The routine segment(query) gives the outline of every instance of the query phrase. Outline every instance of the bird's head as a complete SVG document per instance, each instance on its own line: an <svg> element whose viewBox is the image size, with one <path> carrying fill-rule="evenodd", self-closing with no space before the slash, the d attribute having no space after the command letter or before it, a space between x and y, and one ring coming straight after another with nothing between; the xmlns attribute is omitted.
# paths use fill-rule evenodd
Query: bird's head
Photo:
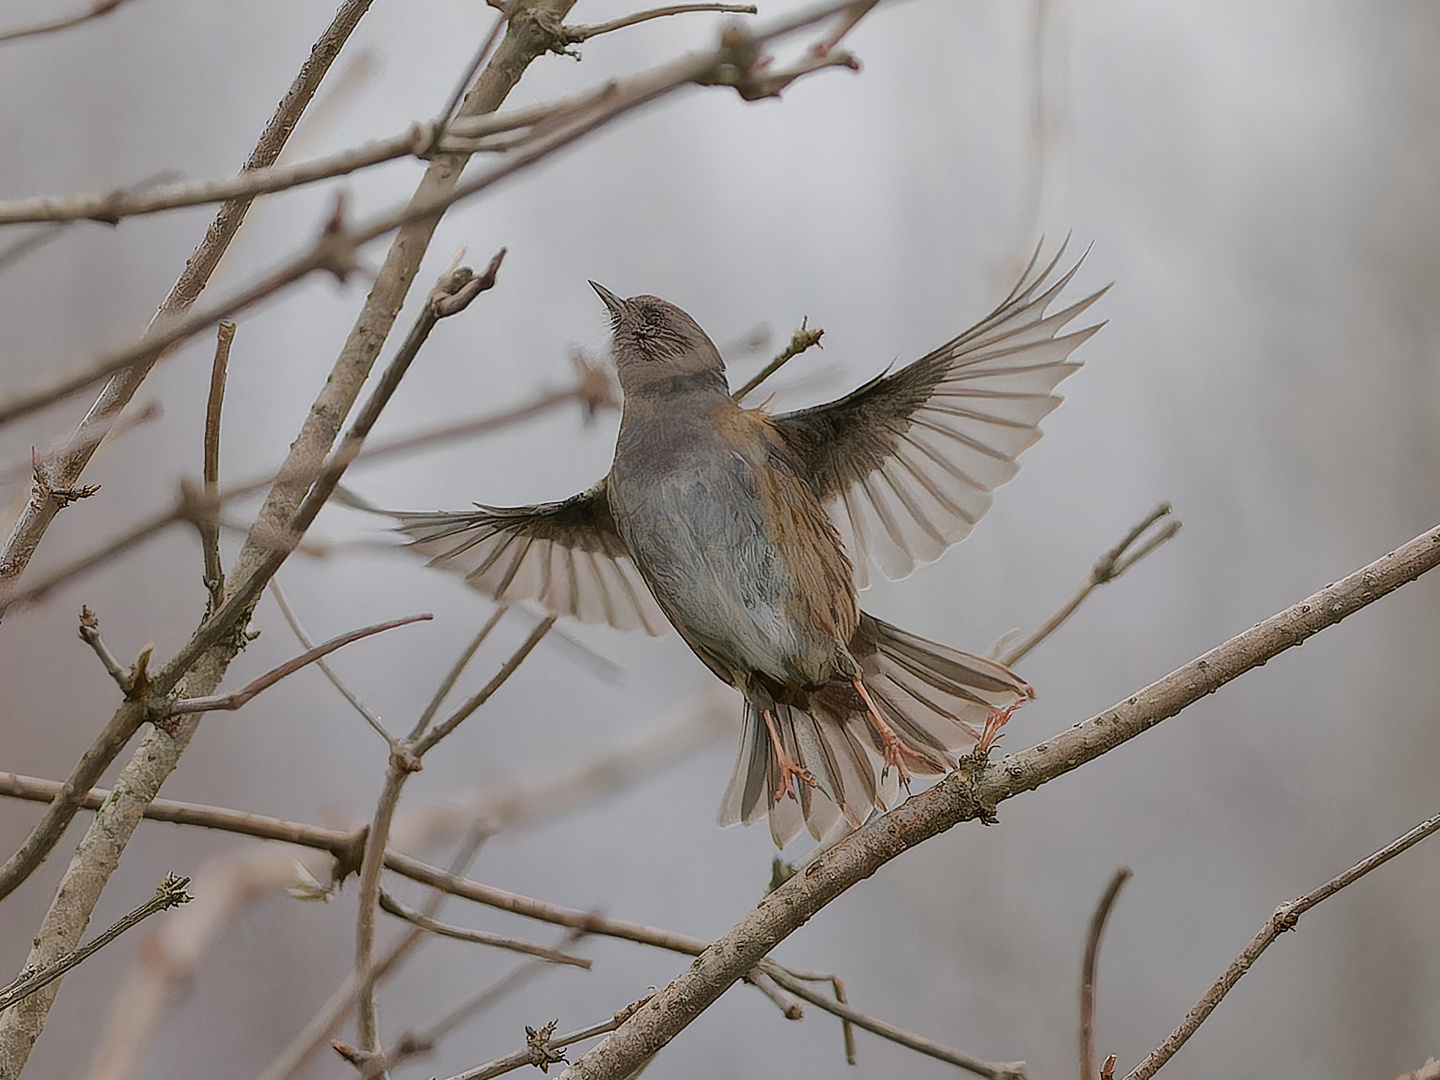
<svg viewBox="0 0 1440 1080"><path fill-rule="evenodd" d="M591 285L611 314L616 365L622 388L627 395L649 391L662 393L690 389L718 389L727 392L723 361L717 348L702 328L683 310L655 296L643 295L623 299L591 280Z"/></svg>

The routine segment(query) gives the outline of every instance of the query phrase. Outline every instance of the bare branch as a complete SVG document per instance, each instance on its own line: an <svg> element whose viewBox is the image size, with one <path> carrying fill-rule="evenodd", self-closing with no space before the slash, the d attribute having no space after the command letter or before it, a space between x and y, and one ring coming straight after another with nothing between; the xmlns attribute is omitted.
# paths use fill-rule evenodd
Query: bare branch
<svg viewBox="0 0 1440 1080"><path fill-rule="evenodd" d="M375 961L353 969L346 980L305 1027L266 1070L261 1080L288 1080L301 1070L309 1057L329 1039L355 1006L373 995L375 987L394 970L427 939L424 930L412 928ZM487 834L477 829L468 836L450 863L450 873L464 873L477 853ZM432 917L438 913L444 898L436 895L427 905L425 913Z"/></svg>
<svg viewBox="0 0 1440 1080"><path fill-rule="evenodd" d="M637 1010L652 999L653 993L615 1014L608 1020L560 1037L552 1036L557 1021L552 1021L538 1030L527 1027L527 1049L455 1075L449 1080L489 1080L528 1065L538 1067L544 1072L549 1064L565 1063L565 1054L558 1052L568 1046L614 1030Z"/></svg>
<svg viewBox="0 0 1440 1080"><path fill-rule="evenodd" d="M164 412L158 400L150 400L140 407L121 416L107 432L90 433L96 444L107 444L140 426L159 418ZM12 483L33 478L37 451L32 451L23 462L15 461L8 465L0 465L0 485ZM41 463L48 463L53 456L53 451L37 452Z"/></svg>
<svg viewBox="0 0 1440 1080"><path fill-rule="evenodd" d="M1080 588L1060 609L1023 641L1009 650L1000 661L1007 666L1013 666L1063 624L1096 588L1114 580L1162 544L1177 534L1182 523L1173 516L1169 502L1161 504L1131 529L1121 541L1101 556ZM1150 533L1152 526L1161 522L1160 528ZM1149 532L1148 538L1136 545Z"/></svg>
<svg viewBox="0 0 1440 1080"><path fill-rule="evenodd" d="M272 166L327 71L373 0L343 0L335 16L320 37L257 142L246 164L247 170ZM59 487L75 486L94 451L122 413L161 354L142 351L138 364L109 369L114 372L67 444L52 457L51 473ZM152 321L151 330L193 306L246 217L251 199L232 199L221 208ZM48 503L39 505L27 503L0 551L0 619L4 613L5 602L52 521L56 508Z"/></svg>
<svg viewBox="0 0 1440 1080"><path fill-rule="evenodd" d="M233 711L242 707L259 694L291 674L353 642L399 627L433 619L433 614L423 613L362 628L340 635L312 648L261 676L240 689L226 694L177 699L163 708L163 715L170 716L187 713L201 713L209 711Z"/></svg>
<svg viewBox="0 0 1440 1080"><path fill-rule="evenodd" d="M588 970L593 966L593 962L541 944L523 941L483 930L466 928L439 922L406 905L382 889L379 894L379 905L382 910L436 935L477 944L485 945L542 958L548 962L579 967Z"/></svg>
<svg viewBox="0 0 1440 1080"><path fill-rule="evenodd" d="M848 836L774 891L659 993L654 1001L564 1073L568 1080L615 1080L627 1076L667 1043L776 946L832 900L906 850L964 820L994 821L999 802L1052 780L1140 734L1236 678L1440 564L1439 525L1378 560L1235 637L1094 718L1075 725L1043 743L994 763L970 755L945 779Z"/></svg>
<svg viewBox="0 0 1440 1080"><path fill-rule="evenodd" d="M173 209L272 194L343 175L394 160L424 154L438 133L438 126L416 123L400 134L301 164L244 169L234 177L223 180L166 182L142 189L128 188L102 192L30 197L0 202L0 226L34 222L67 222L87 220L115 224L125 218L159 213Z"/></svg>
<svg viewBox="0 0 1440 1080"><path fill-rule="evenodd" d="M490 416L440 426L362 448L352 465L406 453L433 444L485 435L543 414L576 399L592 410L613 405L613 398L600 398L595 384L583 379L574 389L544 393L534 400ZM26 588L14 591L0 603L0 612L38 602L59 586L154 537L173 523L188 521L198 525L212 513L209 501L182 483L181 496L174 507L137 524L95 550L52 571ZM215 501L216 506L251 496L272 484L279 474L273 471L220 492ZM373 512L382 512L373 507L362 506Z"/></svg>
<svg viewBox="0 0 1440 1080"><path fill-rule="evenodd" d="M787 20L765 33L752 36L734 26L724 34L718 49L680 60L619 83L613 82L589 96L588 104L550 124L540 126L498 164L474 179L431 191L424 182L408 206L351 229L336 221L308 250L282 264L246 288L203 309L169 320L139 343L99 359L92 367L44 389L18 394L0 404L0 424L57 402L116 370L155 363L166 351L217 321L243 312L318 269L341 273L353 266L354 252L364 244L399 229L422 228L426 241L437 219L449 206L468 198L544 158L629 111L689 84L732 87L747 101L779 95L786 86L805 75L830 67L858 68L854 58L843 52L809 55L789 69L769 67L763 45L857 6L850 0ZM472 153L481 147L449 139L441 147L442 153ZM573 0L550 0L567 11ZM546 110L535 119L551 119L553 114ZM395 313L386 313L387 329Z"/></svg>
<svg viewBox="0 0 1440 1080"><path fill-rule="evenodd" d="M132 668L126 669L117 661L100 635L98 618L88 606L82 606L78 635L96 654L108 673L127 697L131 697L139 685L143 684L153 645L148 645Z"/></svg>
<svg viewBox="0 0 1440 1080"><path fill-rule="evenodd" d="M168 874L157 888L154 896L144 904L126 915L90 942L37 971L26 973L0 991L0 1013L62 976L121 935L155 913L186 903L193 899L184 891L191 879Z"/></svg>
<svg viewBox="0 0 1440 1080"><path fill-rule="evenodd" d="M430 1053L442 1038L463 1023L520 988L542 972L553 969L553 965L543 960L532 960L517 967L496 981L464 998L433 1023L418 1031L403 1033L381 1060L372 1063L382 1068L391 1068L405 1060ZM562 948L572 945L584 938L585 934L570 932L561 936L555 947Z"/></svg>
<svg viewBox="0 0 1440 1080"><path fill-rule="evenodd" d="M820 347L820 342L825 330L821 328L809 329L807 325L808 319L802 319L802 326L795 331L787 347L773 359L758 373L732 394L733 401L739 402L793 358L813 347Z"/></svg>
<svg viewBox="0 0 1440 1080"><path fill-rule="evenodd" d="M387 730L380 717L371 710L348 688L334 671L323 659L317 658L315 664L338 691L392 748L396 743L395 737ZM272 578L268 586L290 628L302 645L308 649L314 649L314 643L294 613L277 578Z"/></svg>
<svg viewBox="0 0 1440 1080"><path fill-rule="evenodd" d="M0 31L0 43L59 31L73 27L108 14L120 7L127 0L93 0L91 6L85 11L21 27Z"/></svg>
<svg viewBox="0 0 1440 1080"><path fill-rule="evenodd" d="M1122 867L1115 874L1097 906L1091 920L1082 962L1082 975L1080 992L1079 1069L1080 1080L1093 1080L1096 1054L1094 1030L1096 1003L1097 972L1100 946L1106 924L1121 889L1133 874L1129 867Z"/></svg>
<svg viewBox="0 0 1440 1080"><path fill-rule="evenodd" d="M1301 916L1315 906L1440 829L1440 815L1436 815L1311 892L1277 907L1265 924L1219 979L1190 1011L1169 1037L1126 1076L1125 1080L1148 1080L1171 1058L1208 1017L1223 998L1278 936L1295 928Z"/></svg>
<svg viewBox="0 0 1440 1080"><path fill-rule="evenodd" d="M236 329L235 323L221 321L217 326L217 340L207 404L203 449L203 472L204 494L209 504L218 508L218 487L221 419L229 357ZM197 524L203 547L205 582L211 600L210 609L217 609L224 601L224 576L219 545L219 521L212 511L211 515Z"/></svg>
<svg viewBox="0 0 1440 1080"><path fill-rule="evenodd" d="M556 622L554 615L544 618L506 662L498 673L478 692L460 706L445 721L414 741L414 752L417 757L422 756L456 729L455 728L499 690Z"/></svg>
<svg viewBox="0 0 1440 1080"><path fill-rule="evenodd" d="M564 28L563 35L571 43L580 43L597 36L659 18L682 14L711 12L756 15L759 10L753 5L741 5L718 3L693 3L669 6L635 13L600 24L568 26Z"/></svg>
<svg viewBox="0 0 1440 1080"><path fill-rule="evenodd" d="M841 1018L846 1024L853 1024L881 1037L938 1060L943 1061L992 1080L1026 1080L1024 1062L1002 1063L985 1062L938 1042L910 1032L888 1022L861 1012L849 1006L843 999L833 1000L814 990L798 977L772 961L764 960L758 968L787 990L808 1002ZM853 1064L853 1047L847 1047L849 1064Z"/></svg>

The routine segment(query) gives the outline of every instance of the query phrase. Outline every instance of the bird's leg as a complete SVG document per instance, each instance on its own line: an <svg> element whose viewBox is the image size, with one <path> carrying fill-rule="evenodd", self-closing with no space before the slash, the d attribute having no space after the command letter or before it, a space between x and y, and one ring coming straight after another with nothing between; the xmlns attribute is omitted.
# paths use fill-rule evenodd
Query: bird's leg
<svg viewBox="0 0 1440 1080"><path fill-rule="evenodd" d="M897 769L900 782L908 789L909 771L904 762L905 755L924 763L926 758L904 744L900 737L884 719L859 677L852 680L852 684L866 705L868 721L880 737L884 748L884 758L886 770L892 766Z"/></svg>
<svg viewBox="0 0 1440 1080"><path fill-rule="evenodd" d="M987 717L980 737L975 746L973 753L980 758L986 757L1000 736L1001 730L1009 720L1013 712L1027 701L1023 698L1006 707L992 711Z"/></svg>
<svg viewBox="0 0 1440 1080"><path fill-rule="evenodd" d="M789 793L798 800L798 787L791 793L791 778L795 777L814 787L818 787L818 782L808 770L791 760L784 747L777 728L775 720L770 710L763 710L762 714L767 725L780 774L780 779L774 794L774 799L778 801Z"/></svg>

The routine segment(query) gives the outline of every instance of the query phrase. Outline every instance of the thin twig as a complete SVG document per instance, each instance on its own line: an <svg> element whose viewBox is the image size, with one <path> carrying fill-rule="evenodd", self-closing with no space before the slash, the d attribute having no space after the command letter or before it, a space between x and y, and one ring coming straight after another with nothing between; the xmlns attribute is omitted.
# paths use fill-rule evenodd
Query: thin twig
<svg viewBox="0 0 1440 1080"><path fill-rule="evenodd" d="M366 627L340 635L312 648L261 676L240 689L226 694L177 699L163 708L163 715L170 716L187 713L201 713L211 711L233 711L242 707L259 694L291 674L349 644L399 627L433 619L433 614L423 613Z"/></svg>
<svg viewBox="0 0 1440 1080"><path fill-rule="evenodd" d="M70 28L111 13L123 4L127 0L94 0L88 10L21 27L0 31L0 43L54 32Z"/></svg>
<svg viewBox="0 0 1440 1080"><path fill-rule="evenodd" d="M461 1024L508 996L545 971L553 969L553 965L544 960L533 960L520 965L494 982L462 999L432 1024L417 1031L403 1033L377 1064L384 1068L391 1068L406 1060L430 1053L442 1038ZM571 931L561 936L554 947L561 949L575 944L584 938L585 934Z"/></svg>
<svg viewBox="0 0 1440 1080"><path fill-rule="evenodd" d="M424 734L433 718L475 654L509 609L507 605L497 607L459 656L440 684L409 734L408 741L413 742Z"/></svg>
<svg viewBox="0 0 1440 1080"><path fill-rule="evenodd" d="M218 609L224 598L224 576L219 543L218 505L221 420L229 358L237 324L222 321L218 324L216 345L207 404L204 436L203 471L204 493L208 506L214 508L197 523L203 547L205 584L210 594L210 610Z"/></svg>
<svg viewBox="0 0 1440 1080"><path fill-rule="evenodd" d="M352 705L389 746L394 746L397 740L386 728L381 718L365 705L344 683L334 671L323 659L317 658L315 664L347 702ZM277 578L271 578L269 588L286 621L301 644L308 649L313 649L315 645L289 604L288 599Z"/></svg>
<svg viewBox="0 0 1440 1080"><path fill-rule="evenodd" d="M1277 907L1258 933L1164 1042L1154 1050L1126 1076L1124 1080L1147 1080L1166 1064L1208 1017L1223 998L1278 936L1295 928L1304 913L1440 829L1440 814L1420 824L1390 844L1375 852L1313 891Z"/></svg>
<svg viewBox="0 0 1440 1080"><path fill-rule="evenodd" d="M597 36L659 18L682 14L711 12L754 15L758 13L756 6L747 4L742 5L718 3L693 3L669 6L635 13L599 24L566 26L563 32L567 41L578 44Z"/></svg>
<svg viewBox="0 0 1440 1080"><path fill-rule="evenodd" d="M1083 957L1080 996L1079 1050L1080 1080L1094 1080L1096 1054L1094 1028L1095 1022L1097 973L1100 946L1106 924L1121 889L1133 872L1127 867L1123 867L1116 872L1096 908L1090 924Z"/></svg>
<svg viewBox="0 0 1440 1080"><path fill-rule="evenodd" d="M773 359L759 372L732 394L732 400L739 402L792 359L812 347L821 347L820 342L825 330L821 328L807 328L808 319L802 319L802 326L795 331L786 348Z"/></svg>
<svg viewBox="0 0 1440 1080"><path fill-rule="evenodd" d="M1101 556L1080 588L1060 609L1023 641L1009 650L1000 661L1007 666L1013 666L1057 629L1097 587L1114 580L1162 544L1177 534L1182 523L1172 516L1170 503L1162 503L1131 529L1121 541ZM1163 520L1164 524L1136 548L1137 543L1151 527Z"/></svg>
<svg viewBox="0 0 1440 1080"><path fill-rule="evenodd" d="M163 692L175 684L204 653L232 631L239 620L249 614L264 587L313 522L334 491L349 464L357 457L369 434L438 320L463 308L440 312L433 295L431 303L425 306L410 334L387 366L338 447L319 471L282 535L266 537L269 542L218 611L212 613L184 646L174 655L157 678ZM471 298L493 285L504 251L503 247L480 277L466 277L457 272L443 287L454 287L448 295L457 295L463 290ZM254 529L263 529L263 509ZM247 539L247 549L253 552L259 547Z"/></svg>
<svg viewBox="0 0 1440 1080"><path fill-rule="evenodd" d="M184 891L191 879L168 874L157 888L154 896L147 902L123 917L96 938L38 971L23 976L0 991L0 1013L52 982L58 979L125 932L155 913L189 902L192 898Z"/></svg>
<svg viewBox="0 0 1440 1080"><path fill-rule="evenodd" d="M439 129L433 125L417 123L399 134L307 162L245 169L230 179L201 181L172 181L142 188L133 187L104 192L84 192L0 201L0 226L37 222L63 223L88 220L114 224L128 217L142 216L187 207L277 193L426 152Z"/></svg>
<svg viewBox="0 0 1440 1080"><path fill-rule="evenodd" d="M448 1080L489 1080L528 1065L536 1066L544 1072L549 1064L565 1063L565 1054L558 1052L567 1046L613 1031L626 1019L653 998L653 993L622 1010L607 1020L559 1037L553 1035L554 1021L537 1030L527 1027L527 1044L526 1049L455 1075Z"/></svg>
<svg viewBox="0 0 1440 1080"><path fill-rule="evenodd" d="M908 1031L888 1022L858 1011L841 1000L834 1000L808 986L804 981L769 959L760 962L759 969L796 996L850 1023L898 1044L992 1080L1025 1080L1026 1075L1024 1062L1000 1063L985 1062L946 1045Z"/></svg>
<svg viewBox="0 0 1440 1080"><path fill-rule="evenodd" d="M79 622L78 636L94 651L108 673L126 695L130 698L139 689L143 689L153 645L147 645L134 665L128 669L124 668L113 655L100 634L98 616L87 606L82 606Z"/></svg>
<svg viewBox="0 0 1440 1080"><path fill-rule="evenodd" d="M542 620L490 681L482 689L461 705L443 722L416 740L414 746L415 756L421 757L452 732L462 722L500 689L550 629L556 620L554 616L548 616Z"/></svg>
<svg viewBox="0 0 1440 1080"><path fill-rule="evenodd" d="M541 944L511 938L488 931L455 926L434 920L398 900L382 888L379 894L379 909L434 934L462 941L490 946L541 958L549 962L574 966L589 970L593 965L592 960L574 956Z"/></svg>

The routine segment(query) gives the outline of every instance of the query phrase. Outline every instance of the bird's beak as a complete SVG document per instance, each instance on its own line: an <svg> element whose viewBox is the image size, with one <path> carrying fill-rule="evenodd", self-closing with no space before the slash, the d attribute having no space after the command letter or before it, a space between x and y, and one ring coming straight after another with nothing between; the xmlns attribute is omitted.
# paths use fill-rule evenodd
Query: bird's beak
<svg viewBox="0 0 1440 1080"><path fill-rule="evenodd" d="M605 287L592 280L589 284L605 304L614 318L620 318L625 308L625 302Z"/></svg>

